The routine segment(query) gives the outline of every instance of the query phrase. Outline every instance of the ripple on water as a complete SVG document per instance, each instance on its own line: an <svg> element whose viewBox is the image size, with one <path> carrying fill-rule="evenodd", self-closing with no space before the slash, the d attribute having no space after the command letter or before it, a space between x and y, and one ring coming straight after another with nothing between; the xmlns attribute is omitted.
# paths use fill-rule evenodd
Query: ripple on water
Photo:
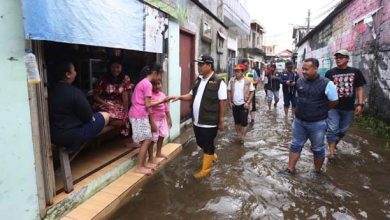
<svg viewBox="0 0 390 220"><path fill-rule="evenodd" d="M376 159L378 163L379 162L382 162L383 161L382 157L378 154L372 151L369 151L370 155Z"/></svg>
<svg viewBox="0 0 390 220"><path fill-rule="evenodd" d="M333 213L332 216L332 217L336 219L349 220L354 220L357 218L347 213L339 211L337 211Z"/></svg>
<svg viewBox="0 0 390 220"><path fill-rule="evenodd" d="M224 196L209 201L200 211L207 210L223 216L230 216L235 214L240 210L242 205L242 201L238 199L235 199L229 196Z"/></svg>
<svg viewBox="0 0 390 220"><path fill-rule="evenodd" d="M348 155L356 155L360 154L360 146L355 146L351 143L344 141L340 141L340 142L337 146L339 154Z"/></svg>

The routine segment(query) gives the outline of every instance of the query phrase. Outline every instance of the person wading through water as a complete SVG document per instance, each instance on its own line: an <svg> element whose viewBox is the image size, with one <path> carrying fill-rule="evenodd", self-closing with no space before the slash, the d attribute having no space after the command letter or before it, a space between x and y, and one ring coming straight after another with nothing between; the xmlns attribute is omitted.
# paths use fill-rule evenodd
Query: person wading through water
<svg viewBox="0 0 390 220"><path fill-rule="evenodd" d="M224 117L226 108L227 90L225 82L214 73L214 59L208 55L202 55L197 59L199 75L190 93L183 95L173 97L173 101L179 100L184 101L192 101L193 127L196 139L197 145L203 149L203 158L202 169L198 172L194 174L194 178L201 178L207 176L212 171L212 164L217 158L215 151L214 140L217 134L218 129L223 132L224 128Z"/></svg>

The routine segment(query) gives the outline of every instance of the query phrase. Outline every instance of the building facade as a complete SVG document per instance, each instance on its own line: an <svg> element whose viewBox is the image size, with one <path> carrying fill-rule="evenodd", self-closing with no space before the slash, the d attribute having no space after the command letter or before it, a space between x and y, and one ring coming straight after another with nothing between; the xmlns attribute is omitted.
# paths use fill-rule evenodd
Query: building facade
<svg viewBox="0 0 390 220"><path fill-rule="evenodd" d="M239 55L238 53L238 58L243 59L247 59L249 60L251 65L253 66L257 66L258 68L262 68L262 64L264 64L265 60L265 53L263 50L263 35L265 31L263 27L260 23L259 21L253 20L251 22L251 27L250 34L245 36L246 35L243 35L239 36L238 45Z"/></svg>
<svg viewBox="0 0 390 220"><path fill-rule="evenodd" d="M50 83L51 64L55 61L53 57L60 59L64 57L77 58L80 62L77 66L78 75L89 75L81 68L85 59L96 61L93 56L98 56L100 61L115 51L133 57L145 57L144 62L161 62L165 67L166 73L164 78L167 95L178 95L180 91L177 81L181 77L179 69L179 28L177 7L166 7L170 1L146 4L139 1L130 1L116 0L107 5L101 3L85 1L76 3L36 1L31 5L30 1L20 1L4 0L0 9L2 33L0 37L1 56L2 91L0 95L1 113L5 116L0 123L1 168L0 179L0 210L2 219L40 219L45 217L56 219L109 183L123 171L115 170L106 171L112 177L98 177L99 181L93 181L88 185L69 194L67 198L55 204L53 199L58 191L54 171L52 147L48 130L49 119L47 113L47 87ZM31 49L37 58L41 81L37 84L28 84L24 57L26 48ZM172 118L171 140L180 134L180 103L172 103L170 107ZM76 13L86 7L96 9L83 13ZM91 77L86 79L84 86L89 89ZM121 12L110 13L118 8L122 8ZM157 30L159 32L143 32L150 29ZM74 17L68 15L73 13L79 15ZM104 13L105 21L100 19ZM53 52L53 48L62 49ZM129 166L134 162L126 162ZM135 68L131 64L128 68ZM53 15L52 11L59 12Z"/></svg>
<svg viewBox="0 0 390 220"><path fill-rule="evenodd" d="M239 0L223 0L224 23L229 27L228 32L227 46L228 58L228 73L231 77L233 74L233 69L234 65L238 62L237 57L239 52L238 49L238 42L240 37L244 37L249 36L251 30L250 23L250 15L247 8L245 1Z"/></svg>
<svg viewBox="0 0 390 220"><path fill-rule="evenodd" d="M322 76L327 70L336 66L333 56L336 51L340 49L348 49L351 53L350 61L349 65L360 69L363 73L368 83L365 88L365 96L369 105L369 111L373 114L389 122L390 120L390 96L390 71L388 67L390 63L389 55L390 39L390 1L374 0L344 0L316 27L301 40L297 44L297 53L298 71L302 64L302 62L305 58L314 57L320 60L320 65L319 71Z"/></svg>

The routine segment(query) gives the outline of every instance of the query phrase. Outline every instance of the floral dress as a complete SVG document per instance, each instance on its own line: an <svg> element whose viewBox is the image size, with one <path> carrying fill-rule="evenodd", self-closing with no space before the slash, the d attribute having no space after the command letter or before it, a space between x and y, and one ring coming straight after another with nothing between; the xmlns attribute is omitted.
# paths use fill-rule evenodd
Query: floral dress
<svg viewBox="0 0 390 220"><path fill-rule="evenodd" d="M123 135L127 136L129 132L129 123L127 114L127 109L125 109L122 97L123 92L128 92L132 89L131 84L130 78L125 74L123 81L117 84L113 84L104 78L99 80L96 85L95 89L95 93L99 95L99 97L109 104L108 106L103 104L95 103L94 107L98 111L104 111L109 113L111 118L121 120L124 122L125 126L121 132Z"/></svg>

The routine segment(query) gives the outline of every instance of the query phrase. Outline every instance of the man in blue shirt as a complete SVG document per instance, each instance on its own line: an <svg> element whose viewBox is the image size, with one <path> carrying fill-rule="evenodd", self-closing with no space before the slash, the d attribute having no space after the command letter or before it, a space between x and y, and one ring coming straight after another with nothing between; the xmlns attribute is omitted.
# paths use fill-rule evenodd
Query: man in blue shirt
<svg viewBox="0 0 390 220"><path fill-rule="evenodd" d="M317 72L319 65L318 59L310 58L304 61L302 69L304 77L299 78L296 84L297 92L297 103L292 131L292 139L290 148L288 168L284 171L287 173L294 173L296 164L300 158L300 154L307 140L309 139L311 143L311 149L313 153L315 172L320 173L325 156L325 146L324 142L327 125L326 120L328 116L328 110L338 104L338 97L336 87L333 82L326 78L319 75Z"/></svg>
<svg viewBox="0 0 390 220"><path fill-rule="evenodd" d="M268 107L268 111L271 111L271 108L272 100L274 100L274 108L276 109L277 104L279 101L280 80L280 73L277 72L276 68L276 64L271 64L270 67L270 71L267 77L268 77L268 92L267 99Z"/></svg>
<svg viewBox="0 0 390 220"><path fill-rule="evenodd" d="M295 113L296 101L296 81L298 80L299 76L297 73L293 72L293 68L294 66L293 62L289 61L287 62L286 63L286 70L282 73L281 78L282 87L284 100L284 105L285 117L289 116L288 115L288 110L291 102L292 110L292 115L296 114Z"/></svg>

